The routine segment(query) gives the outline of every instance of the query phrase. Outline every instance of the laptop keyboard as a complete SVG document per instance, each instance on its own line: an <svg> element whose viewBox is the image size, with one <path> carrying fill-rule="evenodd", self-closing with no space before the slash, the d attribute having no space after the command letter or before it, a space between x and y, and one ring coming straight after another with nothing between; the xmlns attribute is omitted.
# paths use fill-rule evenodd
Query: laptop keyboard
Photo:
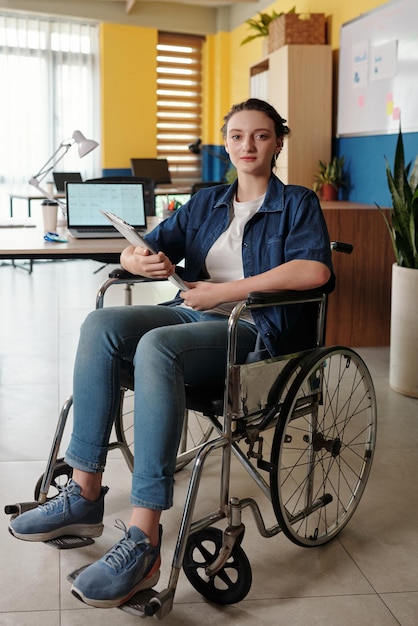
<svg viewBox="0 0 418 626"><path fill-rule="evenodd" d="M113 229L109 229L109 227L79 227L75 229L80 232L87 233L109 233L114 232Z"/></svg>

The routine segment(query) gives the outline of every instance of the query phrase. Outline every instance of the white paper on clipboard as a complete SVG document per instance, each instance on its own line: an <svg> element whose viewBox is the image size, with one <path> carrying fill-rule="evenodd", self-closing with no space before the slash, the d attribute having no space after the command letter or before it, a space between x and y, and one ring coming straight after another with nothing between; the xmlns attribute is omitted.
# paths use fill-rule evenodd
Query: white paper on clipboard
<svg viewBox="0 0 418 626"><path fill-rule="evenodd" d="M101 211L102 213L124 237L134 246L139 246L148 249L155 254L157 253L144 238L137 232L133 226L113 213L105 211ZM180 277L175 273L167 279L171 282L179 289L186 292L189 289Z"/></svg>

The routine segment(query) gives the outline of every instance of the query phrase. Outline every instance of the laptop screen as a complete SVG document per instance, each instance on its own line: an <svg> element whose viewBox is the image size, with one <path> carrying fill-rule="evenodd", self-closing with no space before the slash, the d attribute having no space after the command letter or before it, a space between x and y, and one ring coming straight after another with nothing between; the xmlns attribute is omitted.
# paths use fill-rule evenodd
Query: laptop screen
<svg viewBox="0 0 418 626"><path fill-rule="evenodd" d="M139 177L144 177L149 178L154 181L155 184L171 184L171 178L167 159L137 158L131 158L131 170L133 175Z"/></svg>
<svg viewBox="0 0 418 626"><path fill-rule="evenodd" d="M146 228L146 220L144 198L144 188L142 184L137 182L94 183L84 182L86 183L68 182L66 186L67 212L68 228L102 228L107 227L110 231L115 229L99 211L108 211L112 212L131 224L137 229Z"/></svg>

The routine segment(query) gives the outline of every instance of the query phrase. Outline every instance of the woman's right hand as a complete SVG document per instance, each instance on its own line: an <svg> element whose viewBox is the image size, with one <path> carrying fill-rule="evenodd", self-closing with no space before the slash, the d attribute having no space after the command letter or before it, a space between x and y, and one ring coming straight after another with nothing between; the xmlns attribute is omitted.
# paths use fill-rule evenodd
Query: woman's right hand
<svg viewBox="0 0 418 626"><path fill-rule="evenodd" d="M166 279L175 273L175 267L171 262L169 258L161 251L155 254L147 249L141 247L129 246L122 251L121 258L121 266L132 274L143 276L152 279Z"/></svg>

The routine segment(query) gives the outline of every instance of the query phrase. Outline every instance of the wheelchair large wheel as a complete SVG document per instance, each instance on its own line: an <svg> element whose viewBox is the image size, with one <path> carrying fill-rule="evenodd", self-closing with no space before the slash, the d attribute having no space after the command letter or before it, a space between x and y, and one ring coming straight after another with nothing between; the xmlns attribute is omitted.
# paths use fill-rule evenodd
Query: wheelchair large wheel
<svg viewBox="0 0 418 626"><path fill-rule="evenodd" d="M190 410L186 412L183 427L183 431L179 447L176 465L176 471L183 469L190 461L194 459L199 448L201 446L208 441L213 430L213 426L209 419L205 417L200 413ZM120 410L119 418L115 424L116 437L129 468L133 471L134 453L134 393L129 389L121 389Z"/></svg>
<svg viewBox="0 0 418 626"><path fill-rule="evenodd" d="M376 435L376 401L372 379L366 365L357 353L348 348L338 346L316 350L305 358L283 404L281 416L277 424L273 441L271 458L272 468L270 482L273 507L280 527L287 537L300 546L311 547L326 543L338 534L350 519L357 507L366 485L373 459Z"/></svg>
<svg viewBox="0 0 418 626"><path fill-rule="evenodd" d="M207 566L215 561L222 547L222 530L215 528L207 528L190 535L187 543L183 566L184 571L189 581L196 590L209 601L221 605L227 605L239 602L246 597L251 587L252 579L251 566L245 553L239 545L235 545L228 560L220 571L213 576L208 577L205 572Z"/></svg>

